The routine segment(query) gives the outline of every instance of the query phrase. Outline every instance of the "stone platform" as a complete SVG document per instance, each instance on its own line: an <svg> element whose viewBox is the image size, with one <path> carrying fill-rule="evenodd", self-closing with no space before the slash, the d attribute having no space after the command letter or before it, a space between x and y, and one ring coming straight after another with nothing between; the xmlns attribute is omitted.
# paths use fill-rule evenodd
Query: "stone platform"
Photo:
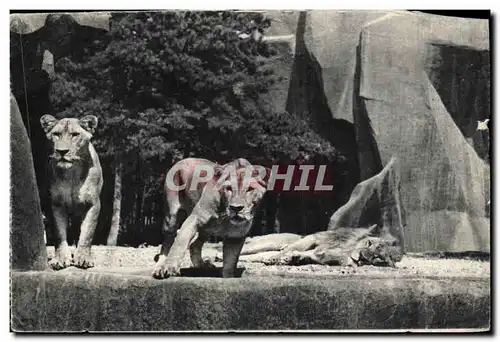
<svg viewBox="0 0 500 342"><path fill-rule="evenodd" d="M363 267L356 269L311 265L296 267L266 267L260 264L240 263L242 278L223 279L191 269L183 271L185 276L161 280L151 279L152 257L158 248L134 249L95 247L96 267L85 271L72 268L61 271L11 272L11 327L16 332L53 331L137 331L221 331L278 330L282 331L318 329L322 330L367 329L465 329L488 330L490 326L490 269L488 261L417 258L413 256L405 257L396 269L373 267ZM113 255L111 263L108 253Z"/></svg>

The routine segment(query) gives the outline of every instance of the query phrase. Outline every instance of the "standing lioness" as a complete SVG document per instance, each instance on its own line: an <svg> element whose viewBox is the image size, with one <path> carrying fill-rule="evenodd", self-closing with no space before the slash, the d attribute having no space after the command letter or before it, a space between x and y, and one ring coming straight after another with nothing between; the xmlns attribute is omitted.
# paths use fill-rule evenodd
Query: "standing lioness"
<svg viewBox="0 0 500 342"><path fill-rule="evenodd" d="M97 153L90 141L98 122L97 118L91 114L80 119L72 118L65 118L58 120L50 115L43 115L40 120L48 140L52 142L53 152L49 157L49 176L51 204L54 219L53 226L55 230L55 258L51 259L49 263L52 268L58 270L72 265L82 268L94 267L91 257L91 247L101 205L99 198L103 183L101 167ZM67 242L67 230L71 220L81 222L80 233L75 254L73 259Z"/></svg>

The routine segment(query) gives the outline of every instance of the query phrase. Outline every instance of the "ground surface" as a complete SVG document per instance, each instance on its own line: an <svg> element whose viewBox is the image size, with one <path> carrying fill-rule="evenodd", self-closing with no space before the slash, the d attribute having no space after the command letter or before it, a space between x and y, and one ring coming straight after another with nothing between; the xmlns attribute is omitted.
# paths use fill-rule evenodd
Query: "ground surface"
<svg viewBox="0 0 500 342"><path fill-rule="evenodd" d="M397 264L397 268L366 266L355 268L338 267L315 265L293 266L266 266L261 263L239 262L238 267L246 269L242 276L261 275L268 275L318 277L344 276L351 275L373 277L392 277L415 278L428 277L451 278L490 278L490 262L486 261L462 259L427 258L417 255L403 257L402 261ZM126 273L147 274L154 265L154 257L159 251L159 247L140 248L95 246L92 248L95 260L95 270L111 270L119 272L122 270ZM203 251L203 256L213 259L217 251L212 244L207 244ZM50 258L54 255L54 247L48 247L48 254ZM191 266L188 258L186 259L183 266L187 268ZM222 266L222 263L215 262L215 266Z"/></svg>

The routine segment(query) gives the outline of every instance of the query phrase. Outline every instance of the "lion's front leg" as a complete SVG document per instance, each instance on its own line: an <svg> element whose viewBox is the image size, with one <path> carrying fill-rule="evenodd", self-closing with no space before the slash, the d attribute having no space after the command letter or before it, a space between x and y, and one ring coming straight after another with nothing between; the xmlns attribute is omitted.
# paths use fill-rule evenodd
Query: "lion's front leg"
<svg viewBox="0 0 500 342"><path fill-rule="evenodd" d="M241 238L225 238L223 242L223 261L222 278L231 278L235 277L236 269L240 254L245 241L245 237Z"/></svg>
<svg viewBox="0 0 500 342"><path fill-rule="evenodd" d="M63 269L71 266L72 262L71 250L70 249L67 242L67 238L68 216L64 208L56 206L52 206L54 221L54 227L56 232L56 236L55 257L50 260L49 264L52 269L57 270Z"/></svg>
<svg viewBox="0 0 500 342"><path fill-rule="evenodd" d="M210 261L211 260L203 260L202 255L202 250L204 243L208 240L206 236L199 234L198 238L191 244L190 249L190 253L191 261L193 265L194 268L204 268L211 269L215 268L215 264L214 266Z"/></svg>
<svg viewBox="0 0 500 342"><path fill-rule="evenodd" d="M81 268L90 268L94 266L91 254L91 250L92 242L97 223L100 210L100 203L98 200L87 212L85 216L81 225L81 230L80 234L77 248L75 253L74 262L74 266Z"/></svg>
<svg viewBox="0 0 500 342"><path fill-rule="evenodd" d="M182 225L178 232L167 256L160 254L160 255L153 271L153 277L158 279L167 278L170 276L179 275L181 266L185 256L192 243L195 242L198 237L198 227L199 223L195 215L190 215Z"/></svg>
<svg viewBox="0 0 500 342"><path fill-rule="evenodd" d="M290 251L283 251L276 255L272 257L268 260L266 264L271 265L293 266L297 266L307 264L312 264L319 263L315 257L313 250L302 251L292 250Z"/></svg>

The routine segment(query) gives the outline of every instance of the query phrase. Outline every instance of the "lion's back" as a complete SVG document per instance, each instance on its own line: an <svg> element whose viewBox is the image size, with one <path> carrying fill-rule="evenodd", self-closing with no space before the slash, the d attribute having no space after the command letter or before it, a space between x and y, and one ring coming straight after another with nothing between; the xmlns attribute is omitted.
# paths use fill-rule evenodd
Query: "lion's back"
<svg viewBox="0 0 500 342"><path fill-rule="evenodd" d="M175 172L172 174L167 174L164 185L166 193L168 197L175 196L181 194L189 199L194 204L198 202L201 198L202 193L208 182L199 182L195 189L191 189L194 176L195 169L201 166L204 170L215 167L217 164L207 159L190 157L181 160L174 164L169 171ZM173 185L183 187L183 189L176 191L172 188L170 182L173 182ZM200 175L204 177L204 174Z"/></svg>
<svg viewBox="0 0 500 342"><path fill-rule="evenodd" d="M315 233L316 246L323 248L341 248L346 247L352 244L359 239L362 235L366 234L367 229L363 228L339 228L334 230L328 231L323 231Z"/></svg>

